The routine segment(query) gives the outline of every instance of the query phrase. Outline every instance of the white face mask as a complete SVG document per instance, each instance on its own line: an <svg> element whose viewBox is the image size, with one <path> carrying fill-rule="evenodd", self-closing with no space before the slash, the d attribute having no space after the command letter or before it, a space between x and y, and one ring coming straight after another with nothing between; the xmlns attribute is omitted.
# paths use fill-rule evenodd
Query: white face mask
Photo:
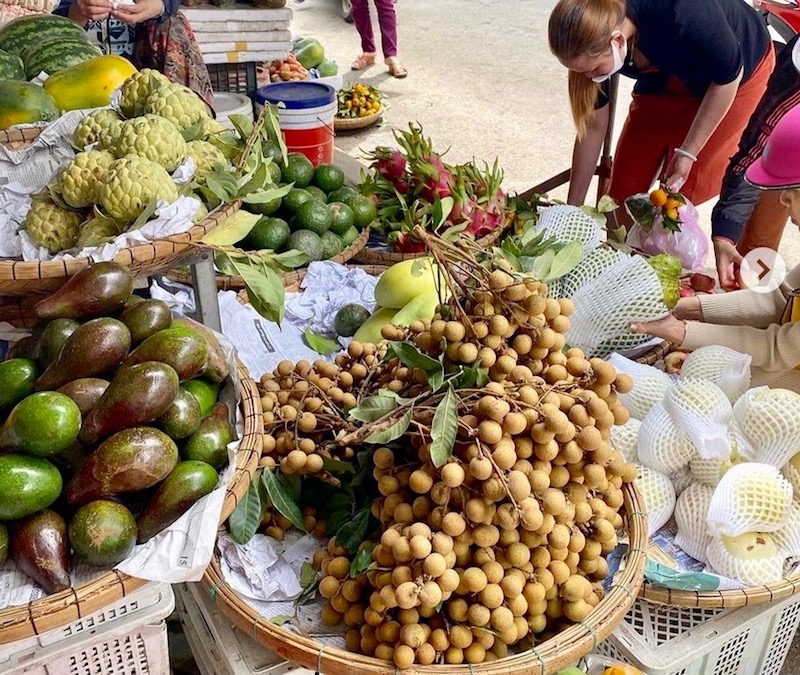
<svg viewBox="0 0 800 675"><path fill-rule="evenodd" d="M611 47L613 62L612 70L606 74L592 78L593 82L598 83L602 83L606 81L622 69L627 53L627 41L624 39L622 49L618 48L616 44L613 40L614 36L621 35L620 31L615 31L612 35Z"/></svg>

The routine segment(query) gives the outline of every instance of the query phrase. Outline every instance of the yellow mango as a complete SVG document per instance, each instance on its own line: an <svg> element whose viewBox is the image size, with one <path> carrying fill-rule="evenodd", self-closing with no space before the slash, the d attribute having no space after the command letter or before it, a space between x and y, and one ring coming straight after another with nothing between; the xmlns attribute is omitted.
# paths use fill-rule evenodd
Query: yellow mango
<svg viewBox="0 0 800 675"><path fill-rule="evenodd" d="M46 80L43 87L55 100L62 111L81 109L88 109L109 106L112 92L120 87L124 81L138 71L126 58L114 55L102 55L60 71Z"/></svg>
<svg viewBox="0 0 800 675"><path fill-rule="evenodd" d="M401 309L418 296L428 292L436 290L436 282L434 270L439 269L430 257L411 259L394 264L384 272L375 288L375 300L380 307L389 307L397 309Z"/></svg>
<svg viewBox="0 0 800 675"><path fill-rule="evenodd" d="M439 297L437 291L428 291L417 296L395 314L392 323L398 326L405 327L409 326L413 321L426 319L431 319L434 315L440 303Z"/></svg>
<svg viewBox="0 0 800 675"><path fill-rule="evenodd" d="M384 325L391 324L397 310L390 308L378 308L360 327L353 337L353 341L376 344L382 341L381 329Z"/></svg>

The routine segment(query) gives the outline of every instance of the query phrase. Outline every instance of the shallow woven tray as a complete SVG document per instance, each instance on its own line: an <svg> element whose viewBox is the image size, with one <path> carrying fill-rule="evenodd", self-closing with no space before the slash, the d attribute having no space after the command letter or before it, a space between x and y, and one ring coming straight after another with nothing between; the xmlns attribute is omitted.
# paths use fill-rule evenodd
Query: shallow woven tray
<svg viewBox="0 0 800 675"><path fill-rule="evenodd" d="M647 365L654 365L662 360L677 347L668 341L664 341L649 348L634 359L635 362Z"/></svg>
<svg viewBox="0 0 800 675"><path fill-rule="evenodd" d="M369 228L365 228L353 243L339 254L328 261L343 264L354 258L366 246L370 232ZM215 278L218 290L240 290L245 288L243 277L236 275L227 275L218 273ZM285 287L295 284L304 277L307 267L283 273L280 276ZM182 269L171 269L164 275L170 279L181 283L192 284L191 274Z"/></svg>
<svg viewBox="0 0 800 675"><path fill-rule="evenodd" d="M68 624L99 610L111 603L116 602L149 582L111 570L86 583L46 597L28 604L15 606L0 610L0 644L6 644L43 633ZM250 486L262 452L263 444L263 422L260 398L256 384L242 363L237 361L240 381L240 405L244 423L244 429L236 460L236 470L226 491L220 519L220 524L227 519Z"/></svg>
<svg viewBox="0 0 800 675"><path fill-rule="evenodd" d="M19 150L29 145L41 134L42 127L25 127L14 129L4 130L0 131L0 143L9 150Z"/></svg>
<svg viewBox="0 0 800 675"><path fill-rule="evenodd" d="M382 106L377 112L362 117L352 118L344 118L334 117L334 129L336 132L357 130L371 126L378 122L381 118L386 109Z"/></svg>
<svg viewBox="0 0 800 675"><path fill-rule="evenodd" d="M626 485L623 491L630 546L625 558L625 567L619 571L610 591L582 624L573 625L553 639L537 644L534 649L481 665L450 665L416 666L402 672L417 675L546 675L572 664L591 651L613 631L630 609L642 583L647 539L647 520L642 499L634 485ZM327 675L395 675L399 672L392 663L331 647L289 631L261 616L227 584L222 576L218 557L215 555L201 583L210 592L222 614L242 631L285 659Z"/></svg>
<svg viewBox="0 0 800 675"><path fill-rule="evenodd" d="M131 268L134 275L149 275L176 264L190 252L192 243L197 241L214 228L222 221L239 210L239 202L232 202L221 207L211 213L199 223L186 232L121 250L114 256L113 260ZM0 296L23 296L48 294L59 288L74 274L94 262L90 257L77 259L39 262L35 261L0 260Z"/></svg>
<svg viewBox="0 0 800 675"><path fill-rule="evenodd" d="M414 253L405 253L390 251L384 251L370 248L366 245L361 252L354 257L357 262L368 264L380 264L389 265L406 260L416 258L427 254L426 252ZM492 246L498 241L505 231L505 227L501 226L489 234L477 240L476 243L482 248L487 248Z"/></svg>

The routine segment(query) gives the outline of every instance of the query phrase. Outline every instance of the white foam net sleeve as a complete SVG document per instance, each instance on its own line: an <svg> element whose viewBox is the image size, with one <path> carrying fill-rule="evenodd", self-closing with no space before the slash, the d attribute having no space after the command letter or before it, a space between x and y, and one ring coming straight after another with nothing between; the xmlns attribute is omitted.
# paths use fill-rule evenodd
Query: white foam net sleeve
<svg viewBox="0 0 800 675"><path fill-rule="evenodd" d="M700 379L712 382L720 388L733 404L749 388L751 376L750 368L752 359L750 355L741 353L724 346L711 345L700 348L689 354L683 363L680 376L682 380L691 379Z"/></svg>
<svg viewBox="0 0 800 675"><path fill-rule="evenodd" d="M672 477L672 482L677 496L681 495L685 489L695 482L695 480L688 466L686 466L675 473Z"/></svg>
<svg viewBox="0 0 800 675"><path fill-rule="evenodd" d="M800 394L786 389L760 388L753 393L749 392L737 402L734 413L736 422L753 449L755 461L782 467L800 450Z"/></svg>
<svg viewBox="0 0 800 675"><path fill-rule="evenodd" d="M619 452L627 463L636 463L638 460L638 433L641 422L631 416L625 424L612 426L610 432L610 442L613 448Z"/></svg>
<svg viewBox="0 0 800 675"><path fill-rule="evenodd" d="M629 326L631 322L649 321L665 317L669 312L663 301L663 290L655 272L642 256L629 256L617 262L577 290L573 297L576 311L570 316L571 326L566 336L569 345L582 348L588 355L598 355L600 344L604 355L618 349L616 342L630 336Z"/></svg>
<svg viewBox="0 0 800 675"><path fill-rule="evenodd" d="M722 477L715 489L707 515L707 523L711 534L733 537L750 532L773 532L785 526L789 515L793 497L793 488L776 467L766 464L747 462L731 467Z"/></svg>
<svg viewBox="0 0 800 675"><path fill-rule="evenodd" d="M707 562L707 548L712 539L706 524L706 517L713 493L713 488L699 483L693 483L686 488L677 499L674 514L677 527L675 542L680 548L693 558L702 562Z"/></svg>
<svg viewBox="0 0 800 675"><path fill-rule="evenodd" d="M546 238L553 238L559 243L569 243L573 241L579 241L583 243L583 253L584 257L598 247L603 237L603 230L599 220L579 207L568 205L556 205L544 209L540 214L537 230L545 232Z"/></svg>
<svg viewBox="0 0 800 675"><path fill-rule="evenodd" d="M649 468L672 477L688 466L690 460L696 453L695 449L687 435L677 427L661 402L652 407L640 425L638 433L638 454L639 462Z"/></svg>
<svg viewBox="0 0 800 675"><path fill-rule="evenodd" d="M800 501L794 499L790 508L790 513L785 526L773 533L773 537L781 552L788 558L796 558L800 557Z"/></svg>
<svg viewBox="0 0 800 675"><path fill-rule="evenodd" d="M697 380L689 379L680 381L665 394L664 405L678 428L688 435L701 458L724 458L730 455L731 449L727 434L729 421L732 417L732 406L724 392L714 384L705 380Z"/></svg>
<svg viewBox="0 0 800 675"><path fill-rule="evenodd" d="M628 410L633 418L643 420L653 405L662 401L668 389L673 386L674 380L666 373L653 366L638 363L619 354L613 352L607 359L615 368L618 372L630 375L633 381L633 388L628 394L618 394L618 398Z"/></svg>
<svg viewBox="0 0 800 675"><path fill-rule="evenodd" d="M792 484L795 497L800 498L800 454L797 454L784 465L781 469L782 475Z"/></svg>
<svg viewBox="0 0 800 675"><path fill-rule="evenodd" d="M620 251L607 247L598 247L589 253L587 257L572 271L561 279L560 296L571 298L578 289L598 276L604 271L627 255Z"/></svg>
<svg viewBox="0 0 800 675"><path fill-rule="evenodd" d="M667 523L672 516L676 501L676 495L672 482L668 476L652 470L645 466L638 465L639 475L636 481L636 485L643 498L648 519L649 535L653 535Z"/></svg>
<svg viewBox="0 0 800 675"><path fill-rule="evenodd" d="M783 578L784 558L771 536L766 533L747 533L739 537L729 539L713 538L707 548L708 563L721 575L737 580L749 587L778 582Z"/></svg>

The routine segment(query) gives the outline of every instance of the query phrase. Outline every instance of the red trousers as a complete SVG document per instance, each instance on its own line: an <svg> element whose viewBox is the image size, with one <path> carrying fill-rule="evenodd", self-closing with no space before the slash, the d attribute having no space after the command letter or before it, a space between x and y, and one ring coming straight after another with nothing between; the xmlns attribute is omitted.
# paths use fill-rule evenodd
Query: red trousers
<svg viewBox="0 0 800 675"><path fill-rule="evenodd" d="M693 122L702 101L689 93L684 84L676 78L671 78L664 93L634 95L614 156L609 194L620 204L629 196L648 191L673 154L673 149L681 146ZM681 191L693 204L700 204L719 194L723 176L730 159L737 150L740 137L765 90L775 63L774 51L772 47L747 81L741 85L730 109L701 152Z"/></svg>

